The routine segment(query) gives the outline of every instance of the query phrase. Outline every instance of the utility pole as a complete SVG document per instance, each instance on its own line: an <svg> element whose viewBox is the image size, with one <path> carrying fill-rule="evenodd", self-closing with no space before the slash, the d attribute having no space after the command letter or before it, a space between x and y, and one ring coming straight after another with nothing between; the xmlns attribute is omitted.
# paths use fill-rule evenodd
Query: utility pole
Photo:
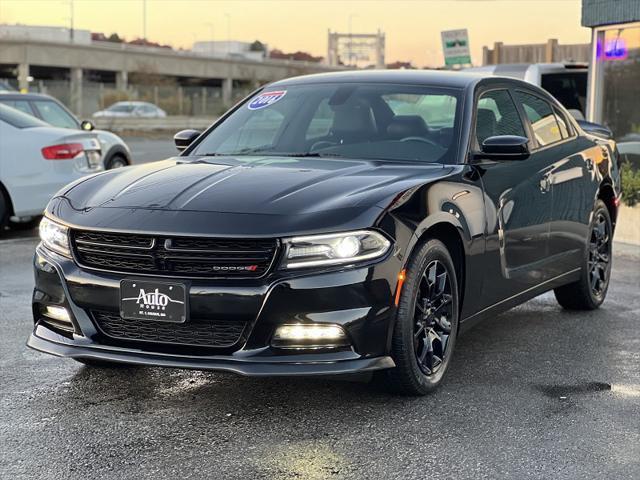
<svg viewBox="0 0 640 480"><path fill-rule="evenodd" d="M143 6L143 39L146 43L147 37L147 8L146 0L142 0Z"/></svg>

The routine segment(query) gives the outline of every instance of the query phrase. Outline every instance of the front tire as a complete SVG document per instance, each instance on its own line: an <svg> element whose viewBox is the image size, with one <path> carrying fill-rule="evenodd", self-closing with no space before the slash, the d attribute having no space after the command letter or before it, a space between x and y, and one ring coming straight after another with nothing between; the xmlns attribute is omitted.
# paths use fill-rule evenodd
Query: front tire
<svg viewBox="0 0 640 480"><path fill-rule="evenodd" d="M612 248L613 232L611 219L607 208L603 201L597 200L589 230L590 238L582 261L580 279L576 282L555 289L554 294L559 304L564 308L570 310L595 310L604 302L608 290L612 263Z"/></svg>
<svg viewBox="0 0 640 480"><path fill-rule="evenodd" d="M458 331L459 317L459 294L454 265L450 253L441 241L433 239L422 244L409 262L406 272L406 280L399 300L396 323L393 334L391 352L397 367L384 372L387 383L395 392L407 395L424 395L433 391L441 384L451 359Z"/></svg>

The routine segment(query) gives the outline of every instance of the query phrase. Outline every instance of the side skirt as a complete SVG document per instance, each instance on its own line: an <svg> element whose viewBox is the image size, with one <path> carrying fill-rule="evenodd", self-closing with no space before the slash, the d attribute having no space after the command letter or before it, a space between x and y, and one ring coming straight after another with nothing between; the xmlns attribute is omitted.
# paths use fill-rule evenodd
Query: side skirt
<svg viewBox="0 0 640 480"><path fill-rule="evenodd" d="M461 321L459 333L464 333L477 324L486 318L495 316L557 287L577 281L580 277L580 268L576 268L528 289L522 292L512 296L484 309Z"/></svg>

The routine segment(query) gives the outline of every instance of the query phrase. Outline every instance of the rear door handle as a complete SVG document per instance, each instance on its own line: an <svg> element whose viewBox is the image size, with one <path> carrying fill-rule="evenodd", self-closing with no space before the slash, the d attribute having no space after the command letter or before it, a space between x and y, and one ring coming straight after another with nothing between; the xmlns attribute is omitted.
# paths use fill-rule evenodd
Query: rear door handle
<svg viewBox="0 0 640 480"><path fill-rule="evenodd" d="M549 192L551 187L550 174L545 174L540 181L539 188L540 186L540 190L543 194Z"/></svg>
<svg viewBox="0 0 640 480"><path fill-rule="evenodd" d="M586 164L586 169L589 171L593 171L594 169L594 164L593 159L589 158L587 158L585 162Z"/></svg>

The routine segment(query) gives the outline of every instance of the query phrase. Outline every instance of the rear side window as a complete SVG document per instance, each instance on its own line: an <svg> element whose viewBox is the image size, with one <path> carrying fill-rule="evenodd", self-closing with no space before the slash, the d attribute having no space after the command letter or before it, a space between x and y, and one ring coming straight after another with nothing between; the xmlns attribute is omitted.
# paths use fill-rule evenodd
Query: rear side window
<svg viewBox="0 0 640 480"><path fill-rule="evenodd" d="M31 106L27 100L8 100L0 99L1 102L9 106L22 112L30 115L34 115L34 112Z"/></svg>
<svg viewBox="0 0 640 480"><path fill-rule="evenodd" d="M534 135L539 145L544 146L553 144L562 140L563 138L557 118L552 109L551 105L545 100L534 95L518 91L516 97L522 106L526 116L531 124Z"/></svg>
<svg viewBox="0 0 640 480"><path fill-rule="evenodd" d="M493 90L482 95L477 104L476 125L476 137L479 145L490 136L511 135L526 137L525 131L514 103L510 95L507 90Z"/></svg>
<svg viewBox="0 0 640 480"><path fill-rule="evenodd" d="M0 121L3 121L12 126L18 128L29 128L47 126L47 124L32 116L15 109L2 104L0 104Z"/></svg>

